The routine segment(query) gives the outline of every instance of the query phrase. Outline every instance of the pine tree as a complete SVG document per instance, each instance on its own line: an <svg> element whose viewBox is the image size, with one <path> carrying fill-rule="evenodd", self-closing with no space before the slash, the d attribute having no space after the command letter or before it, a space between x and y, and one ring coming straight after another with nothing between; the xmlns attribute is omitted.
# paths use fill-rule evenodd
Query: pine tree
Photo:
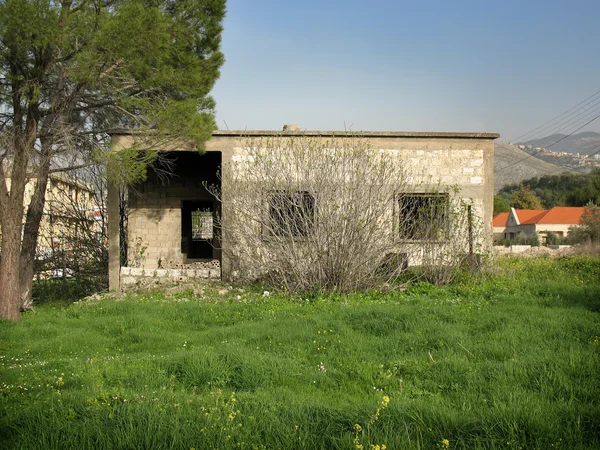
<svg viewBox="0 0 600 450"><path fill-rule="evenodd" d="M521 183L518 191L513 192L512 197L512 206L517 209L539 210L543 209L541 201L529 187Z"/></svg>
<svg viewBox="0 0 600 450"><path fill-rule="evenodd" d="M2 232L0 267L0 316L18 320L23 302L30 295L32 278L28 274L34 258L39 225L44 209L46 181L51 170L69 160L82 163L104 152L110 129L123 128L152 133L158 139L164 136L177 135L196 145L199 151L215 127L213 99L209 95L224 59L220 49L222 22L225 12L225 0L0 0L0 225ZM36 180L31 203L24 218L23 206L25 186L30 178ZM131 163L138 161L124 151L120 158ZM143 168L131 171L143 176Z"/></svg>

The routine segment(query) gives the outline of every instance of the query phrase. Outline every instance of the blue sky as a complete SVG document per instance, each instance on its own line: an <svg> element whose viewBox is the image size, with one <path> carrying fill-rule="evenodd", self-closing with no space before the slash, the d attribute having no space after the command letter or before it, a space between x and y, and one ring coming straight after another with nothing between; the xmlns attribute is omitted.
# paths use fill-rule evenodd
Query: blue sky
<svg viewBox="0 0 600 450"><path fill-rule="evenodd" d="M600 1L563 0L444 1L264 0L228 0L228 14L224 23L223 50L226 60L213 92L217 105L217 121L220 129L280 129L284 123L297 123L310 130L342 130L346 127L356 131L456 131L499 132L502 140L509 141L562 113L600 89L600 59L597 52L600 39ZM600 118L582 130L600 131Z"/></svg>

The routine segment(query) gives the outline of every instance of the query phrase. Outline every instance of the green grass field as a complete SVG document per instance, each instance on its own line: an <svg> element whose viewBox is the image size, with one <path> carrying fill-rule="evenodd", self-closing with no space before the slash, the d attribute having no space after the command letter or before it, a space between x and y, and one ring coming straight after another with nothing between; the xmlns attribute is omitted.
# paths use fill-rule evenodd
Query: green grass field
<svg viewBox="0 0 600 450"><path fill-rule="evenodd" d="M274 295L264 298L261 291L232 289L224 296L216 294L217 286L194 298L190 292L168 296L149 294L68 304L43 303L17 323L0 322L0 448L45 449L354 449L600 449L600 258L575 257L568 259L503 260L494 278L464 280L458 285L440 288L418 283L404 293L395 292L297 299Z"/></svg>

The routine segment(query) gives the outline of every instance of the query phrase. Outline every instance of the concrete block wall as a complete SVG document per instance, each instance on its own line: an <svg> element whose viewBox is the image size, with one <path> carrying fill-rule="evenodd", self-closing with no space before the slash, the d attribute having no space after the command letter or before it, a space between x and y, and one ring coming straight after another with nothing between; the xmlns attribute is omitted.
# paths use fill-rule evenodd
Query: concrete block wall
<svg viewBox="0 0 600 450"><path fill-rule="evenodd" d="M140 195L134 194L129 196L128 239L128 265L132 267L154 268L171 266L184 263L184 256L181 252L181 199L168 196L166 187L147 183L142 188Z"/></svg>

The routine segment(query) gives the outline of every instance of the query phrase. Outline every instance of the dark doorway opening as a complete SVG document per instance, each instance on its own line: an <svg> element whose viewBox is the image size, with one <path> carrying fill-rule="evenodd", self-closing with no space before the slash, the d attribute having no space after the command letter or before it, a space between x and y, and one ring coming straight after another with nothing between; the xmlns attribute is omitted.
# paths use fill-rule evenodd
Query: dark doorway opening
<svg viewBox="0 0 600 450"><path fill-rule="evenodd" d="M203 154L195 152L178 152L174 153L176 164L174 171L175 175L171 182L166 195L171 198L178 198L181 209L181 251L184 264L196 262L221 261L221 246L216 225L216 219L220 213L220 204L211 191L220 188L220 179L218 173L220 169L222 158L221 152L214 152L210 151Z"/></svg>

